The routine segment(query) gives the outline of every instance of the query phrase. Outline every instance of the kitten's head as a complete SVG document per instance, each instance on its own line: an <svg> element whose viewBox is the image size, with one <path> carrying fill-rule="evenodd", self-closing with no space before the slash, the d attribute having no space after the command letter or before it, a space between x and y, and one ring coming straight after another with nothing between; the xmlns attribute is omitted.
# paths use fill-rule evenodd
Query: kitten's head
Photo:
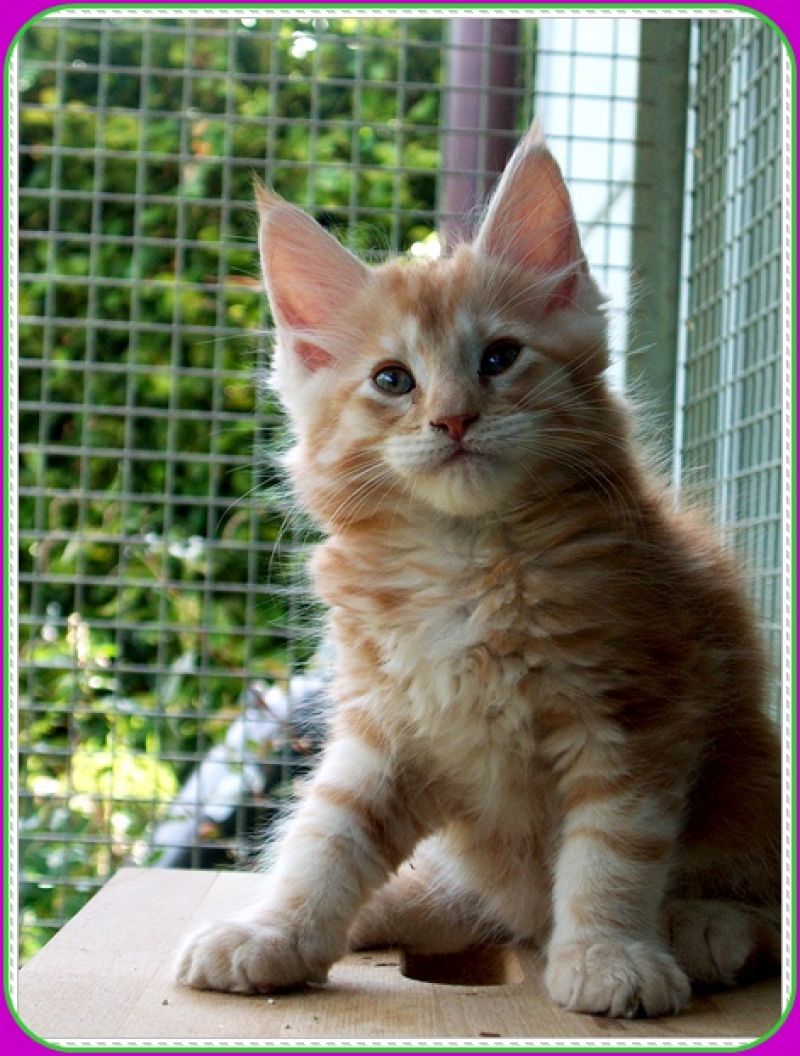
<svg viewBox="0 0 800 1056"><path fill-rule="evenodd" d="M585 416L595 404L599 378L606 365L605 319L598 290L587 269L567 191L557 165L535 127L521 142L506 168L473 243L459 247L451 257L427 263L397 261L368 269L305 214L259 186L261 263L278 335L272 380L291 416L296 442L288 462L302 500L328 527L354 523L381 510L421 505L461 517L479 516L521 504L545 461L587 434Z"/></svg>

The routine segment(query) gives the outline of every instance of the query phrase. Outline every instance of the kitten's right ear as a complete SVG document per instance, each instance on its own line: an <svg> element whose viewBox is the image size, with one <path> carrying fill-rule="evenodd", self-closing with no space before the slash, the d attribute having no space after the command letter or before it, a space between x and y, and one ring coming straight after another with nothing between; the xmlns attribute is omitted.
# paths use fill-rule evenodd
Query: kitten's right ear
<svg viewBox="0 0 800 1056"><path fill-rule="evenodd" d="M259 240L263 275L274 318L285 345L292 347L307 369L313 371L332 364L335 359L325 332L334 329L337 317L370 280L370 272L360 261L333 238L314 220L256 180L255 193L260 216Z"/></svg>

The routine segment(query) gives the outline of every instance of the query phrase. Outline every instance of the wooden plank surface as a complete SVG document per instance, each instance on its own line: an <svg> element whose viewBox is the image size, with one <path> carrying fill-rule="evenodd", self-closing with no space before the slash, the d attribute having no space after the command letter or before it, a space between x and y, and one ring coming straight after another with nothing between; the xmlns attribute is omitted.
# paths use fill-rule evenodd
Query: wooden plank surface
<svg viewBox="0 0 800 1056"><path fill-rule="evenodd" d="M194 992L173 985L171 964L182 937L199 923L221 917L258 898L259 876L195 871L122 869L20 972L18 1011L25 1025L45 1040L180 1040L397 1039L487 1039L630 1038L756 1038L780 1018L778 979L711 996L696 997L684 1015L656 1020L619 1021L567 1013L554 1007L542 988L536 953L522 949L511 954L519 961L507 984L498 986L441 985L404 978L400 973L398 951L376 951L352 955L332 969L328 985L270 998Z"/></svg>

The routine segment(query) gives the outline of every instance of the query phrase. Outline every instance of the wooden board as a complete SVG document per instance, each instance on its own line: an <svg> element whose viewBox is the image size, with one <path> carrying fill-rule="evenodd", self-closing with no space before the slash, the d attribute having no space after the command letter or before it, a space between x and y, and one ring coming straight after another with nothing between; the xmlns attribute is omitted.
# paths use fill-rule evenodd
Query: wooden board
<svg viewBox="0 0 800 1056"><path fill-rule="evenodd" d="M397 950L353 954L332 969L328 986L268 998L197 992L177 987L172 980L172 961L182 937L201 922L219 918L256 899L262 880L259 876L219 872L123 869L20 971L17 1012L29 1029L48 1041L114 1040L211 1042L215 1039L245 1042L298 1039L356 1040L427 1039L489 1039L682 1038L757 1038L777 1022L781 1011L777 978L727 993L695 998L684 1015L657 1020L620 1021L567 1013L554 1007L542 988L536 954L524 949L511 954L519 962L505 977L513 981L500 986L442 985L402 977Z"/></svg>

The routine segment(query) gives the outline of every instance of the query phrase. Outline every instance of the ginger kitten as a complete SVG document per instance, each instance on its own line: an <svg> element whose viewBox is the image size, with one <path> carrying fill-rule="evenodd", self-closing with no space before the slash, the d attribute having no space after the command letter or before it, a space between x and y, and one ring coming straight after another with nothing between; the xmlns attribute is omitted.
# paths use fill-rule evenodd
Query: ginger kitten
<svg viewBox="0 0 800 1056"><path fill-rule="evenodd" d="M329 608L329 633L336 653L331 731L323 756L274 849L261 902L192 935L179 956L178 979L189 986L249 993L320 981L349 947L400 944L417 951L449 952L479 941L534 941L547 950L546 983L554 1001L572 1011L623 1016L675 1013L687 1005L691 982L728 985L779 954L779 758L776 734L762 710L765 665L753 621L730 560L701 525L679 512L649 475L631 439L628 413L603 379L608 356L602 298L587 266L561 172L535 126L516 148L474 241L444 260L366 267L299 210L260 187L262 264L278 334L273 381L291 417L295 443L286 461L299 500L327 534L311 560L316 589Z"/></svg>

